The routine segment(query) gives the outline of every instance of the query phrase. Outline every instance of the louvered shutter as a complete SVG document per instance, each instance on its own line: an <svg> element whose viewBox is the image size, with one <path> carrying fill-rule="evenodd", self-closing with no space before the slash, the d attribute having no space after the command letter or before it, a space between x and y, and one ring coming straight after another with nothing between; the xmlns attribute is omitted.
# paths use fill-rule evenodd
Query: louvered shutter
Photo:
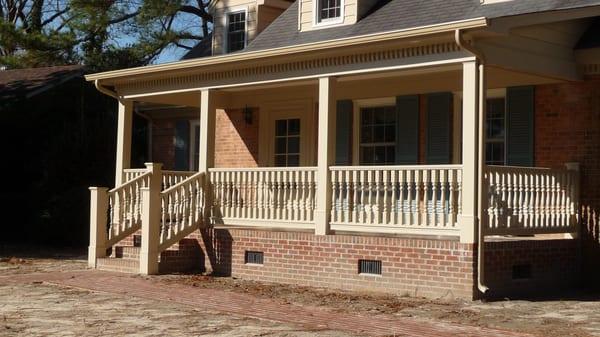
<svg viewBox="0 0 600 337"><path fill-rule="evenodd" d="M512 166L525 166L530 167L534 166L534 96L535 90L531 85L526 87L513 87L507 89L507 110L506 114L507 124L507 165Z"/></svg>
<svg viewBox="0 0 600 337"><path fill-rule="evenodd" d="M405 165L418 164L419 140L419 95L411 95L409 96L400 96L396 98L396 156L395 160L397 164Z"/></svg>
<svg viewBox="0 0 600 337"><path fill-rule="evenodd" d="M427 95L427 143L426 160L427 164L449 164L451 160L451 121L452 93L436 93Z"/></svg>
<svg viewBox="0 0 600 337"><path fill-rule="evenodd" d="M189 133L190 129L189 125L189 121L185 120L180 120L176 122L175 131L175 170L189 170Z"/></svg>
<svg viewBox="0 0 600 337"><path fill-rule="evenodd" d="M336 127L336 156L335 165L351 165L351 148L352 126L353 104L351 100L343 100L337 102Z"/></svg>

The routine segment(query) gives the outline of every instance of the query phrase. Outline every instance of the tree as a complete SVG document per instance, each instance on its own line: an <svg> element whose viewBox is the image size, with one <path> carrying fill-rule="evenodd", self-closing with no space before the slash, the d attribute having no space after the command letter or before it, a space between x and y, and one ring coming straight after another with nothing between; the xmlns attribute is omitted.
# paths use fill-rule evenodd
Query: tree
<svg viewBox="0 0 600 337"><path fill-rule="evenodd" d="M212 24L212 17L208 12L209 0L0 0L0 64L12 68L28 67L72 63L84 63L93 70L103 70L143 65L153 62L159 55L167 50L188 50L209 35Z"/></svg>

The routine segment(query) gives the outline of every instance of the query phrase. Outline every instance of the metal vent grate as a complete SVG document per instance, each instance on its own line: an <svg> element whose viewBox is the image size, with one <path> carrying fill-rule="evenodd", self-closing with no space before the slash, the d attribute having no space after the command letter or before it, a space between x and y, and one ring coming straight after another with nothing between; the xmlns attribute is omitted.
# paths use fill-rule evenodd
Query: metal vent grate
<svg viewBox="0 0 600 337"><path fill-rule="evenodd" d="M532 276L532 271L531 264L524 264L520 265L513 265L512 272L512 278L513 280L526 279L530 279Z"/></svg>
<svg viewBox="0 0 600 337"><path fill-rule="evenodd" d="M381 275L382 275L382 261L376 260L359 260L359 274Z"/></svg>
<svg viewBox="0 0 600 337"><path fill-rule="evenodd" d="M250 251L246 251L245 254L245 263L248 264L260 264L260 265L264 264L264 253L262 252Z"/></svg>

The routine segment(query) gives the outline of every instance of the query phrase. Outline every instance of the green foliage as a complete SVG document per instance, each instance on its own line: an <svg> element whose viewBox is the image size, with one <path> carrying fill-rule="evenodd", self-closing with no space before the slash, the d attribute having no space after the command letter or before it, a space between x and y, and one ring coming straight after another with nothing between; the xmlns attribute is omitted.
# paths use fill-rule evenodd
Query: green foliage
<svg viewBox="0 0 600 337"><path fill-rule="evenodd" d="M19 68L79 63L84 64L92 71L98 71L149 64L155 60L162 52L170 48L181 49L190 49L207 36L212 18L206 11L208 0L0 0L0 66L11 68Z"/></svg>

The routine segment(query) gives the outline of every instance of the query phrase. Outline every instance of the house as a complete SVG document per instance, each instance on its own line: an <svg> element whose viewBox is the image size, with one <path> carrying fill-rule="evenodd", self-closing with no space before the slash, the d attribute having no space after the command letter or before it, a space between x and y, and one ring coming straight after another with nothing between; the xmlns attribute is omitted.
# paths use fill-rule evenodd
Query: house
<svg viewBox="0 0 600 337"><path fill-rule="evenodd" d="M89 266L147 274L194 267L210 272L254 280L424 296L449 296L472 298L539 291L573 286L597 273L598 217L600 198L600 1L467 0L395 1L360 0L216 1L212 56L88 75L99 90L117 99L119 110L115 188L91 187L91 229ZM155 104L183 107L179 114L167 111L155 115L152 162L143 167L130 167L131 116L134 107ZM267 7L276 14L261 15Z"/></svg>

